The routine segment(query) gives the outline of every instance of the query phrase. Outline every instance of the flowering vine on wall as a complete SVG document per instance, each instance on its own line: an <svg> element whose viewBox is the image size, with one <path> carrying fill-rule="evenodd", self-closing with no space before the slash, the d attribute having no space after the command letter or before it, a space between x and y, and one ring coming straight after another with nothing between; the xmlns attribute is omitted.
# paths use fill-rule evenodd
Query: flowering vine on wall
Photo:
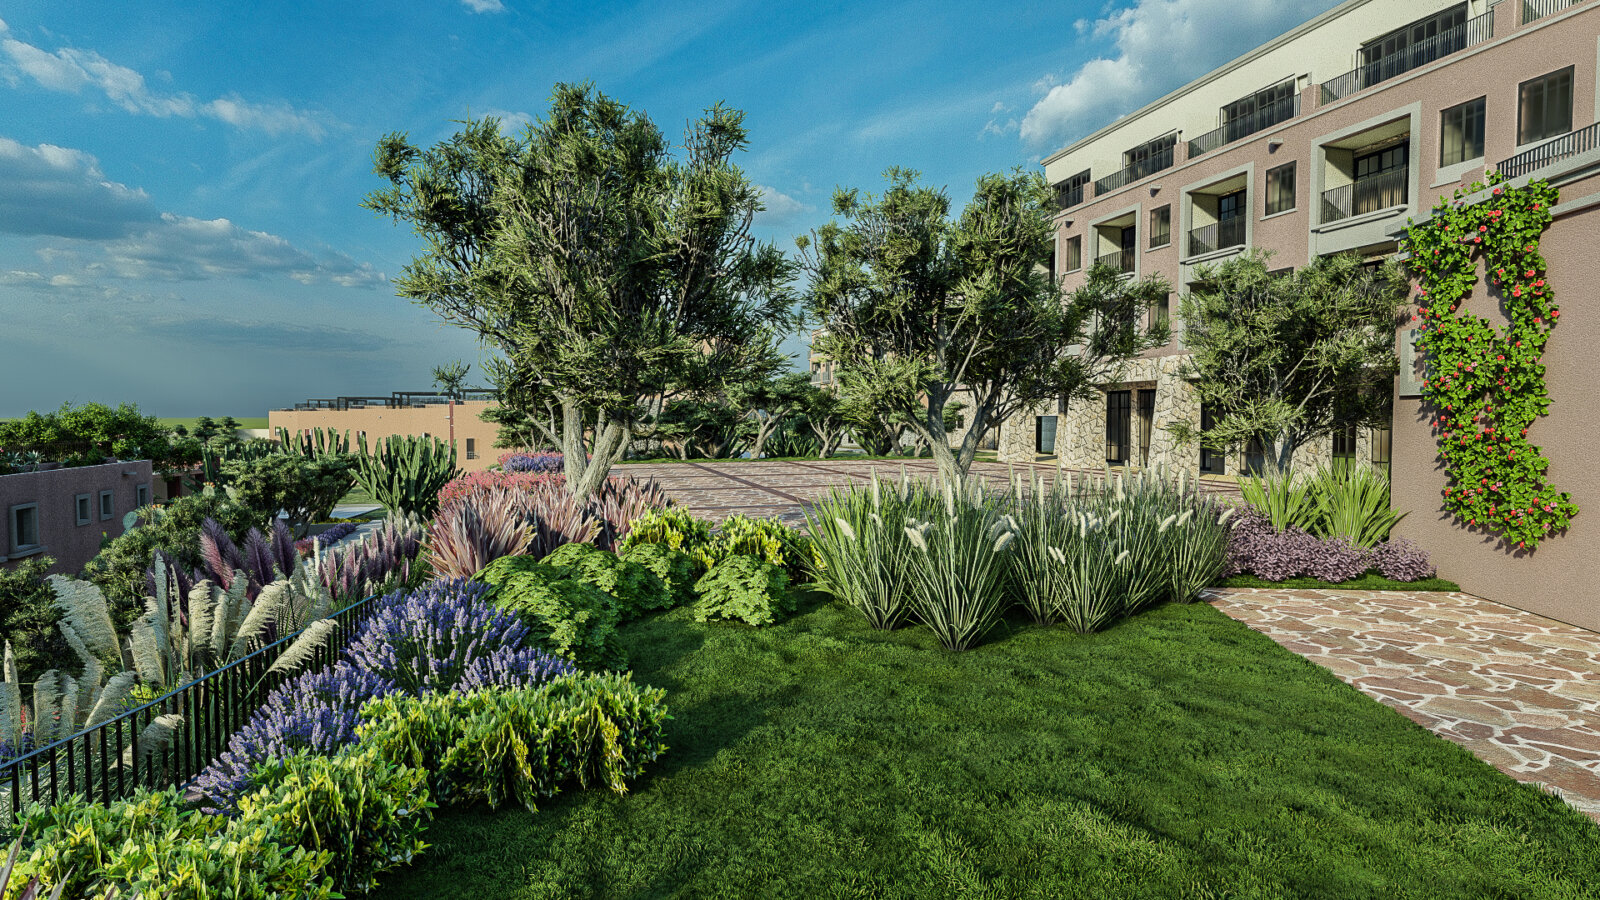
<svg viewBox="0 0 1600 900"><path fill-rule="evenodd" d="M1555 490L1546 476L1549 462L1528 438L1529 428L1550 406L1542 357L1550 332L1560 317L1539 248L1540 237L1549 225L1557 191L1542 180L1514 189L1496 172L1490 172L1486 184L1474 184L1464 195L1487 191L1485 198L1467 203L1462 190L1435 206L1431 220L1410 226L1401 248L1409 252L1408 265L1419 281L1417 348L1427 366L1421 395L1432 406L1434 428L1448 479L1443 491L1444 509L1466 523L1498 535L1509 544L1529 549L1568 524L1578 510L1569 494ZM1461 308L1478 282L1476 259L1484 259L1488 278L1498 287L1509 322L1503 330Z"/></svg>

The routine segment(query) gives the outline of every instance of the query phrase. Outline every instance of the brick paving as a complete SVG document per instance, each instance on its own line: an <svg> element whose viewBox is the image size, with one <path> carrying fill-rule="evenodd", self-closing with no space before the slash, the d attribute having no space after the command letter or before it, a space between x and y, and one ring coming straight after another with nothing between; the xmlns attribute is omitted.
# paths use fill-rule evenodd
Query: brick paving
<svg viewBox="0 0 1600 900"><path fill-rule="evenodd" d="M1515 779L1545 786L1585 813L1600 821L1600 635L1463 593L1340 591L1275 589L1212 589L1206 596L1219 610L1335 673L1343 680L1441 736L1459 744Z"/></svg>
<svg viewBox="0 0 1600 900"><path fill-rule="evenodd" d="M1339 591L1276 589L1213 589L1206 596L1221 611L1335 673L1346 682L1443 737L1461 745L1515 779L1543 786L1600 821L1600 635L1462 593ZM617 472L654 479L696 514L714 521L736 513L804 525L804 506L837 485L866 482L875 467L885 477L898 477L902 466L914 477L933 477L936 467L926 459L899 461L706 461L622 466ZM972 472L1001 484L1015 472L1053 477L1056 467L977 463ZM1206 490L1237 497L1235 485L1203 481Z"/></svg>

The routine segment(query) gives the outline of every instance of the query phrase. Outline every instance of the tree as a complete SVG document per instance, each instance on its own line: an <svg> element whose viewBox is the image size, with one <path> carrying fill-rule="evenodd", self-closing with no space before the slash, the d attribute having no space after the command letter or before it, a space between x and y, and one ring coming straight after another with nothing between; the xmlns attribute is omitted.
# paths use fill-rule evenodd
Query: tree
<svg viewBox="0 0 1600 900"><path fill-rule="evenodd" d="M660 130L646 117L584 85L556 85L549 113L518 137L504 135L495 119L471 121L447 141L421 151L400 134L387 135L377 147L375 170L391 184L365 198L365 207L412 224L428 245L396 281L399 292L476 334L501 357L490 366L501 404L522 412L524 423L563 451L568 486L580 497L592 493L624 452L636 427L674 396L705 398L771 364L772 332L790 321L788 282L792 266L777 249L750 236L751 219L761 207L759 190L730 160L748 142L742 114L718 105L689 127L679 155L673 156Z"/></svg>
<svg viewBox="0 0 1600 900"><path fill-rule="evenodd" d="M232 500L248 509L259 519L267 521L277 517L280 510L287 514L288 524L297 537L304 536L308 525L329 515L336 504L354 485L357 460L348 454L325 454L312 456L280 451L257 457L232 460L221 465L227 481L226 490Z"/></svg>
<svg viewBox="0 0 1600 900"><path fill-rule="evenodd" d="M1269 275L1266 256L1252 253L1197 271L1197 284L1179 303L1185 343L1192 355L1185 364L1185 376L1194 379L1202 402L1216 410L1212 427L1202 438L1192 423L1178 423L1171 428L1177 438L1219 449L1259 439L1274 470L1286 473L1296 450L1342 426L1388 424L1392 414L1392 382L1398 368L1393 338L1410 285L1395 262L1370 267L1351 254L1320 258L1289 275Z"/></svg>
<svg viewBox="0 0 1600 900"><path fill-rule="evenodd" d="M1069 405L1072 400L1090 400L1096 395L1098 386L1119 381L1128 363L1144 351L1167 344L1171 327L1161 318L1144 323L1150 309L1166 306L1171 286L1158 275L1136 280L1126 278L1116 267L1095 265L1090 268L1084 283L1067 295L1065 303L1066 318L1073 333L1076 348L1068 362L1077 370L1071 379L1074 389L1063 393L1062 404Z"/></svg>
<svg viewBox="0 0 1600 900"><path fill-rule="evenodd" d="M463 396L467 374L470 369L470 364L458 360L432 368L433 384L449 398L459 400Z"/></svg>
<svg viewBox="0 0 1600 900"><path fill-rule="evenodd" d="M731 386L727 393L728 402L741 413L751 433L751 458L761 458L767 440L791 417L803 411L813 389L809 374L802 372L789 372L777 377L745 382Z"/></svg>
<svg viewBox="0 0 1600 900"><path fill-rule="evenodd" d="M838 396L833 392L813 385L808 393L803 409L807 424L819 441L819 458L828 459L842 441L849 426L842 410Z"/></svg>
<svg viewBox="0 0 1600 900"><path fill-rule="evenodd" d="M64 403L59 410L43 413L31 411L24 417L0 423L0 452L39 452L46 460L59 460L68 465L96 465L109 456L124 460L149 459L157 469L167 469L171 452L171 431L158 423L154 417L143 415L136 405L123 403L114 408L91 402L76 407Z"/></svg>
<svg viewBox="0 0 1600 900"><path fill-rule="evenodd" d="M1038 173L988 174L979 179L974 197L954 222L945 192L918 185L915 172L897 168L888 171L889 187L880 198L839 189L832 210L846 222L832 222L798 243L810 282L806 308L825 330L817 337L818 351L835 361L844 406L877 411L887 427L904 421L930 449L942 476L949 478L968 471L984 434L997 422L1044 401L1082 394L1089 386L1087 368L1071 352L1091 328L1086 312L1063 302L1058 285L1045 272L1053 247L1052 202L1048 188ZM1133 352L1164 340L1164 329L1138 330L1139 312L1092 326L1132 336L1115 347ZM955 448L951 448L945 413L953 397L968 392L966 425Z"/></svg>

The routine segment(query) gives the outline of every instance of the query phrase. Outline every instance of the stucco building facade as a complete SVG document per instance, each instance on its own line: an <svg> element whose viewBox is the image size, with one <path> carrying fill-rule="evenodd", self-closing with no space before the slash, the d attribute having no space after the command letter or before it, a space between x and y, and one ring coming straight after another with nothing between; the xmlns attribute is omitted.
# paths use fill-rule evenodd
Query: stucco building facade
<svg viewBox="0 0 1600 900"><path fill-rule="evenodd" d="M321 429L331 429L342 434L348 432L352 441L364 433L370 446L382 438L394 435L438 438L451 444L456 450L458 467L466 471L484 470L497 463L501 451L493 449L499 426L482 420L481 413L496 403L491 400L428 400L403 397L397 398L345 398L301 404L300 408L269 411L268 420L272 435L281 427L296 435Z"/></svg>
<svg viewBox="0 0 1600 900"><path fill-rule="evenodd" d="M99 552L102 538L122 535L124 515L152 502L152 466L149 460L50 469L0 476L0 556L0 568L37 556L53 557L52 573L74 574Z"/></svg>
<svg viewBox="0 0 1600 900"><path fill-rule="evenodd" d="M1409 220L1426 218L1433 204L1495 169L1521 179L1542 178L1559 188L1562 200L1545 244L1551 279L1568 311L1551 340L1546 359L1553 409L1532 434L1552 460L1551 477L1583 507L1600 512L1592 445L1600 417L1590 408L1600 383L1585 355L1594 335L1595 236L1600 234L1600 1L1577 0L1351 0L1045 159L1043 166L1058 196L1056 267L1067 292L1082 284L1094 262L1115 266L1132 279L1159 274L1172 285L1171 310L1202 267L1254 250L1270 252L1272 268L1297 268L1319 256L1349 251L1373 260L1393 256ZM1337 457L1391 468L1396 506L1408 513L1398 532L1417 538L1464 588L1591 628L1600 627L1600 604L1587 602L1600 575L1600 548L1579 518L1571 531L1537 550L1538 564L1443 516L1438 498L1445 479L1418 390L1409 333L1396 336L1403 363L1392 428L1349 431L1296 454L1295 467L1305 471ZM1174 316L1172 341L1135 361L1092 401L1040 408L1003 424L1000 458L1021 461L1057 454L1073 466L1164 464L1198 474L1233 476L1249 462L1241 447L1219 454L1173 442L1164 427L1181 419L1203 429L1206 415L1181 373L1184 337ZM1489 316L1496 304L1486 293L1477 299Z"/></svg>

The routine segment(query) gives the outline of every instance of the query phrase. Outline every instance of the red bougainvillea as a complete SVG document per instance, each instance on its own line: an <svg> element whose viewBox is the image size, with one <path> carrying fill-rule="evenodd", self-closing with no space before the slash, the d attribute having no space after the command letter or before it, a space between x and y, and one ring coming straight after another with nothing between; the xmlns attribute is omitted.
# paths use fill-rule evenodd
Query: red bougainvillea
<svg viewBox="0 0 1600 900"><path fill-rule="evenodd" d="M1509 544L1532 550L1548 535L1567 526L1578 510L1567 493L1556 491L1546 476L1549 462L1528 438L1529 428L1550 406L1541 357L1559 314L1539 250L1540 237L1549 225L1557 191L1542 180L1514 189L1493 171L1486 181L1437 204L1429 221L1411 224L1402 245L1419 283L1417 348L1427 366L1422 395L1430 410L1448 481L1442 493L1444 509L1467 524L1498 535ZM1502 329L1460 307L1478 284L1476 260L1483 258L1489 279L1497 288L1510 322Z"/></svg>

